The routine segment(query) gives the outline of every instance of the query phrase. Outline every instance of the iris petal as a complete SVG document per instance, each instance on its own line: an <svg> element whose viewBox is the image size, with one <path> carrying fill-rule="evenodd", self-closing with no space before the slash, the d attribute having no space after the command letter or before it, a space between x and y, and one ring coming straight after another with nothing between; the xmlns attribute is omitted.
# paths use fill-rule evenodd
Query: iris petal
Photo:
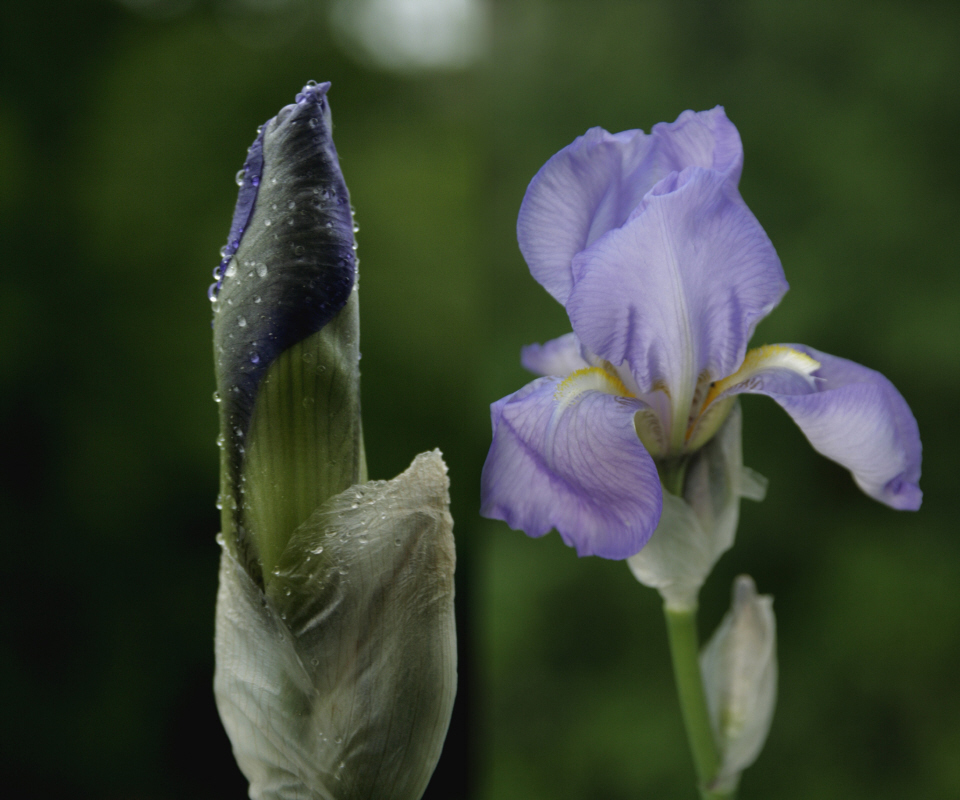
<svg viewBox="0 0 960 800"><path fill-rule="evenodd" d="M788 412L818 452L850 470L857 484L867 495L896 509L915 510L921 506L922 493L918 486L921 470L921 446L917 424L905 400L888 379L878 372L850 361L830 355L802 345L786 345L818 361L821 367L812 373L812 384L781 369L757 372L747 381L729 388L724 394L751 393L769 395Z"/></svg>
<svg viewBox="0 0 960 800"><path fill-rule="evenodd" d="M578 370L591 366L583 357L579 340L575 334L571 333L549 341L542 345L538 344L532 344L521 348L521 362L526 370L542 376L550 376L565 377Z"/></svg>
<svg viewBox="0 0 960 800"><path fill-rule="evenodd" d="M527 190L518 218L518 238L521 250L535 279L560 302L565 304L573 285L571 262L574 256L608 231L623 225L649 190L669 173L697 166L721 172L735 184L739 179L742 162L742 145L737 131L720 106L705 112L686 111L674 122L656 124L649 135L638 129L611 134L601 128L593 128L551 158L535 176Z"/></svg>
<svg viewBox="0 0 960 800"><path fill-rule="evenodd" d="M647 196L624 227L607 233L574 259L575 284L566 307L574 329L587 349L616 365L628 363L642 392L650 391L656 382L664 381L680 424L673 424L674 437L681 435L697 381L705 370L715 377L731 374L742 361L755 326L777 303L788 288L779 259L762 227L722 174L693 167L665 178Z"/></svg>
<svg viewBox="0 0 960 800"><path fill-rule="evenodd" d="M546 376L492 405L493 442L481 476L482 515L502 520L536 538L556 527L565 543L576 548L579 556L596 555L611 559L625 559L641 549L655 529L661 513L662 495L656 466L639 441L633 425L634 414L643 406L639 400L616 396L595 388L571 392L570 381ZM603 379L587 373L582 379L585 383Z"/></svg>

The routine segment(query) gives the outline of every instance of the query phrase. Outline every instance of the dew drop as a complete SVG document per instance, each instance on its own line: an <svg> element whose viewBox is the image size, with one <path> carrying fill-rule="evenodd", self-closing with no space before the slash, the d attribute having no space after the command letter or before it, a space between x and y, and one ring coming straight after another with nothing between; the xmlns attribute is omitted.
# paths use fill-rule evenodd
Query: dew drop
<svg viewBox="0 0 960 800"><path fill-rule="evenodd" d="M231 278L236 275L237 271L236 261L232 260L229 265L225 273L225 277Z"/></svg>
<svg viewBox="0 0 960 800"><path fill-rule="evenodd" d="M265 264L259 264L256 269L257 273L260 278L265 278L268 272L267 268Z"/></svg>
<svg viewBox="0 0 960 800"><path fill-rule="evenodd" d="M311 550L312 553L316 555L320 555L323 551L324 549L322 545L321 545Z"/></svg>
<svg viewBox="0 0 960 800"><path fill-rule="evenodd" d="M216 443L219 448L222 448L225 444L225 438L223 434L224 433L220 433L216 439Z"/></svg>
<svg viewBox="0 0 960 800"><path fill-rule="evenodd" d="M221 401L221 397L218 391L214 391L212 396L215 403L220 403Z"/></svg>
<svg viewBox="0 0 960 800"><path fill-rule="evenodd" d="M257 304L261 303L262 301L262 299L259 295L254 297L254 303Z"/></svg>
<svg viewBox="0 0 960 800"><path fill-rule="evenodd" d="M245 317L241 315L239 316L238 317L237 322L238 326L242 328L246 327L247 323L247 321Z"/></svg>
<svg viewBox="0 0 960 800"><path fill-rule="evenodd" d="M245 169L241 169L236 173L235 177L235 181L238 186L242 186L244 181L245 173Z"/></svg>
<svg viewBox="0 0 960 800"><path fill-rule="evenodd" d="M225 539L222 532L216 535L215 540L219 546L224 547L225 545ZM219 500L218 503L219 505Z"/></svg>
<svg viewBox="0 0 960 800"><path fill-rule="evenodd" d="M272 225L272 221L270 219L266 219L264 223L266 227L270 227Z"/></svg>
<svg viewBox="0 0 960 800"><path fill-rule="evenodd" d="M250 362L253 364L258 364L260 360L260 359L259 355L255 352L251 354L250 358Z"/></svg>

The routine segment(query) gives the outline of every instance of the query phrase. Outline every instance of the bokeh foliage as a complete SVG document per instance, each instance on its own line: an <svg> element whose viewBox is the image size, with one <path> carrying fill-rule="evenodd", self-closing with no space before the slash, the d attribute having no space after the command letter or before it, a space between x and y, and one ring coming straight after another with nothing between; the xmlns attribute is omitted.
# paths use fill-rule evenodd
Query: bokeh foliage
<svg viewBox="0 0 960 800"><path fill-rule="evenodd" d="M899 514L865 499L841 469L815 455L783 412L762 398L744 398L745 460L772 482L764 504L744 503L738 544L721 562L702 595L703 634L720 622L734 575L748 571L777 602L781 696L767 748L743 781L742 798L954 798L960 794L960 548L950 487L956 475L960 373L960 158L960 5L922 2L611 2L494 1L488 56L469 71L391 75L353 57L331 33L323 3L291 0L256 18L246 0L52 2L6 4L0 29L0 238L4 254L0 299L0 503L5 551L0 567L0 751L6 780L20 798L228 798L244 794L212 701L212 625L218 550L216 415L206 286L228 227L236 190L232 179L256 130L310 78L329 81L340 158L360 224L364 428L372 478L392 477L419 451L440 446L450 466L458 562L461 687L450 740L427 798L606 800L692 797L692 770L677 709L658 600L617 563L577 558L552 534L537 542L477 516L479 473L489 440L487 404L528 381L518 362L519 346L567 332L564 311L530 277L515 244L516 213L528 180L548 157L589 127L640 128L721 102L741 132L746 154L742 193L776 245L793 288L754 342L804 342L884 371L913 405L924 441L923 510Z"/></svg>

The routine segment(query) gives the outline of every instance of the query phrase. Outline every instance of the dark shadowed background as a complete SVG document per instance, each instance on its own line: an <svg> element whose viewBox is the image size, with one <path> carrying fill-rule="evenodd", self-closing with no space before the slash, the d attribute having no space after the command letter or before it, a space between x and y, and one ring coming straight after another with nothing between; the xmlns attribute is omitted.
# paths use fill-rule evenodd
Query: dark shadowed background
<svg viewBox="0 0 960 800"><path fill-rule="evenodd" d="M754 342L799 342L864 363L890 376L913 407L924 440L924 504L919 514L896 513L860 495L845 471L816 455L783 412L764 397L744 398L745 461L771 480L765 503L744 502L738 544L721 561L702 594L701 633L709 635L727 608L732 577L746 571L776 600L781 677L778 709L765 751L743 780L741 798L957 798L960 794L960 543L957 521L958 397L960 390L960 4L916 2L549 2L545 0L109 0L24 2L0 10L0 516L0 753L3 781L17 798L240 798L246 792L212 701L212 630L218 554L216 417L207 288L229 225L237 189L233 179L256 130L310 79L330 80L336 140L360 226L364 424L372 478L393 477L420 451L440 446L449 464L459 561L460 690L450 737L427 798L481 800L617 800L693 798L693 774L674 693L659 600L619 563L577 558L553 533L538 542L478 516L480 471L489 441L488 404L530 380L518 363L519 347L569 331L564 311L531 279L515 243L515 218L526 184L547 158L593 125L617 132L723 104L745 142L742 194L777 246L792 288Z"/></svg>

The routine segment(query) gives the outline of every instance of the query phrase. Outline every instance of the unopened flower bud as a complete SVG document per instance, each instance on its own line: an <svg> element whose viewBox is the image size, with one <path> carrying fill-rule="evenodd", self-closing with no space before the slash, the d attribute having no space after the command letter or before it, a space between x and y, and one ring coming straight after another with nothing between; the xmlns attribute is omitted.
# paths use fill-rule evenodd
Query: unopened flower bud
<svg viewBox="0 0 960 800"><path fill-rule="evenodd" d="M702 652L700 661L708 707L721 756L721 769L711 788L717 791L728 792L735 790L741 772L753 763L761 751L771 724L776 702L777 684L776 629L772 597L757 594L755 584L749 576L741 575L734 582L732 607Z"/></svg>
<svg viewBox="0 0 960 800"><path fill-rule="evenodd" d="M332 138L332 121L327 93L330 83L306 85L295 101L259 128L239 177L240 188L233 220L210 293L214 311L214 342L220 412L222 532L228 549L239 559L257 582L266 583L289 536L325 499L364 479L360 420L359 369L359 319L354 231L349 196Z"/></svg>
<svg viewBox="0 0 960 800"><path fill-rule="evenodd" d="M766 491L766 480L742 465L741 413L737 403L718 432L702 449L692 456L686 470L682 498L664 490L662 515L654 534L642 550L627 560L636 579L645 585L659 590L667 607L677 611L696 608L698 591L720 557L733 544L739 516L739 503L741 496L761 501Z"/></svg>
<svg viewBox="0 0 960 800"><path fill-rule="evenodd" d="M326 84L309 83L291 104L260 128L238 179L240 192L228 240L210 292L214 308L214 340L220 408L222 551L216 618L214 687L219 712L254 800L419 800L437 763L450 717L456 686L456 642L453 613L454 550L446 468L438 451L418 456L407 471L391 481L366 482L359 395L359 320L353 216L333 141Z"/></svg>

